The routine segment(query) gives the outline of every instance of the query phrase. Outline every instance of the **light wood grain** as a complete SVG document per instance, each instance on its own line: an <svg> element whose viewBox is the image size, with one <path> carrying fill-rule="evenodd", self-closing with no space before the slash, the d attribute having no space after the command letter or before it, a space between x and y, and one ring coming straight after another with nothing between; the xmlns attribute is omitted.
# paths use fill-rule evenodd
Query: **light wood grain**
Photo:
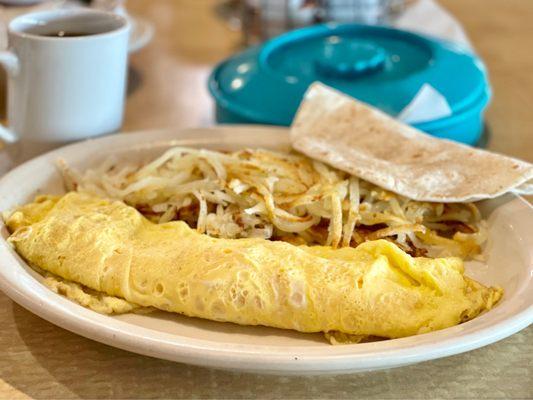
<svg viewBox="0 0 533 400"><path fill-rule="evenodd" d="M471 1L447 0L442 2L450 11L458 17L464 25L476 49L488 66L489 76L493 89L493 100L487 116L491 133L488 145L489 149L522 158L528 161L533 161L533 53L533 2L526 0L477 0Z"/></svg>
<svg viewBox="0 0 533 400"><path fill-rule="evenodd" d="M0 399L50 398L357 398L386 399L421 398L478 399L524 399L533 397L532 361L533 347L533 327L496 344L461 355L399 369L354 375L305 378L274 377L225 372L162 361L115 349L72 334L33 315L0 293ZM125 129L131 130L202 125L212 121L212 103L207 92L205 80L213 64L233 53L239 46L240 36L216 16L215 5L221 2L208 0L128 0L130 10L156 22L156 37L148 47L131 57L132 79L126 112ZM477 50L488 64L495 96L488 115L491 132L489 148L533 161L533 11L533 2L528 0L444 0L444 4L463 22Z"/></svg>
<svg viewBox="0 0 533 400"><path fill-rule="evenodd" d="M156 22L155 39L147 48L131 57L131 86L126 109L124 129L130 131L134 130L173 127L186 127L210 124L213 119L212 102L207 90L207 79L213 65L239 50L241 36L239 32L231 29L218 15L216 6L220 1L169 0L145 1L133 1L128 2L130 11Z"/></svg>

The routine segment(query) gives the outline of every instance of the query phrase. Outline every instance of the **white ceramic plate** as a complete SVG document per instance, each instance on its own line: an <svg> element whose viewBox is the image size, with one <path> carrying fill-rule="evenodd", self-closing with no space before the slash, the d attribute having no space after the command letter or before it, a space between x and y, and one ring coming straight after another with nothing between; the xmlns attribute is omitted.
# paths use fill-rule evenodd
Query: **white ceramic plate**
<svg viewBox="0 0 533 400"><path fill-rule="evenodd" d="M440 331L407 338L354 345L332 346L326 343L320 334L307 334L262 327L244 327L228 323L213 322L166 313L143 315L104 316L84 308L52 292L40 283L40 276L28 267L5 241L8 234L3 223L0 241L0 288L16 302L50 322L89 338L130 351L170 360L219 368L279 374L306 374L343 373L394 367L456 354L486 345L506 337L528 326L533 320L533 209L519 197L509 196L484 203L481 207L490 224L490 242L486 249L488 264L468 263L468 274L486 284L498 284L505 288L505 297L495 309L467 323ZM172 145L198 146L228 150L249 147L288 149L287 129L264 127L227 126L174 132L163 131L111 136L71 145L41 156L18 167L0 180L0 211L31 200L37 193L59 193L63 191L61 178L54 165L55 159L64 158L72 167L85 168L112 154L134 158L153 157Z"/></svg>

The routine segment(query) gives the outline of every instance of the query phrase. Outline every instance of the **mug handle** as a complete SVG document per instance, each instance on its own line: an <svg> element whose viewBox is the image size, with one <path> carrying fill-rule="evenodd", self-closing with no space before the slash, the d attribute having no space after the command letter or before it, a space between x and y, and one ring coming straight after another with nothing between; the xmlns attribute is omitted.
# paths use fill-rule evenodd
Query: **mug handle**
<svg viewBox="0 0 533 400"><path fill-rule="evenodd" d="M8 79L12 78L18 75L19 71L19 60L16 54L8 49L4 51L0 51L0 64L6 71ZM17 135L11 130L0 124L0 139L8 143L15 143L18 139Z"/></svg>

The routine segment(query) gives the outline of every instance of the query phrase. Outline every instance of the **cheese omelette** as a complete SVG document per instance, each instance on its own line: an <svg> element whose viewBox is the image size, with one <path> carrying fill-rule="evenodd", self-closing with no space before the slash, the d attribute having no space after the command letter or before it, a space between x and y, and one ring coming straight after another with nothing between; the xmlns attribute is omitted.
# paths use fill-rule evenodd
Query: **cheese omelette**
<svg viewBox="0 0 533 400"><path fill-rule="evenodd" d="M470 319L491 308L501 297L502 289L485 287L464 275L463 260L454 257L434 259L410 256L394 244L385 240L367 241L356 248L296 245L257 238L229 239L211 237L193 230L183 220L157 224L149 221L136 210L120 201L111 201L83 193L71 192L61 197L43 196L7 215L6 222L12 234L9 239L19 254L32 265L46 271L57 290L98 311L111 313L131 310L140 307L150 307L196 317L245 325L261 325L307 332L326 332L332 340L375 336L387 338L397 338L446 328Z"/></svg>

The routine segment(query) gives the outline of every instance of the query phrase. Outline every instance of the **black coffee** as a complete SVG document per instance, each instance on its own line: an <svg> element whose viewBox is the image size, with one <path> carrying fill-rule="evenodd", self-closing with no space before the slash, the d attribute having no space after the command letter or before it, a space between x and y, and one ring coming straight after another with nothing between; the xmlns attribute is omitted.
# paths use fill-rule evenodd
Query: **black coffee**
<svg viewBox="0 0 533 400"><path fill-rule="evenodd" d="M40 34L40 36L53 37L57 37L61 38L68 37L74 37L87 36L91 35L91 33L79 32L74 32L59 30L61 31Z"/></svg>

